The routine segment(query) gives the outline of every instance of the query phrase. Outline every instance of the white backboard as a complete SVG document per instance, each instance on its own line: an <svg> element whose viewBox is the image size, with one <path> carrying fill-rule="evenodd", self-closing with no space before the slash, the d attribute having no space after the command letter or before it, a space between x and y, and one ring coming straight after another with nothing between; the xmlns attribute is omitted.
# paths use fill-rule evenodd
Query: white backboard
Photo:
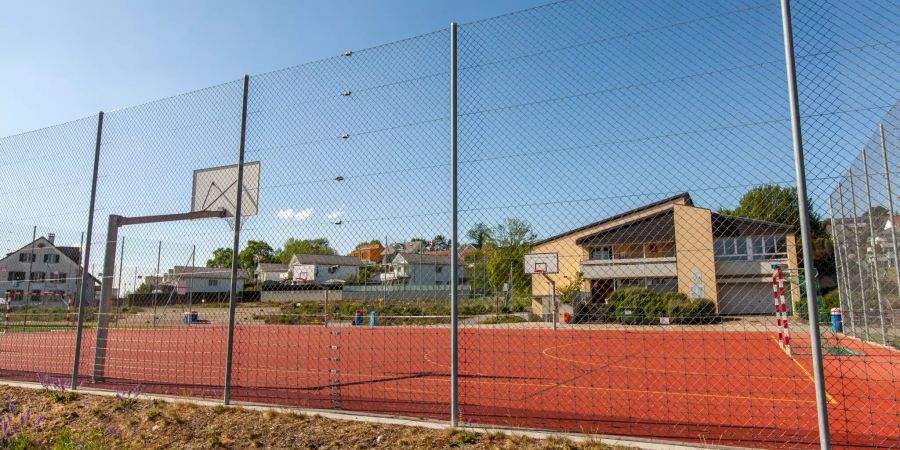
<svg viewBox="0 0 900 450"><path fill-rule="evenodd" d="M225 209L232 218L236 212L238 165L225 166L195 170L193 174L192 202L191 211L203 211ZM253 216L258 213L260 176L260 161L244 163L241 216Z"/></svg>
<svg viewBox="0 0 900 450"><path fill-rule="evenodd" d="M532 253L530 254L525 254L523 258L524 269L526 273L532 274L539 273L551 274L552 273L558 273L558 253Z"/></svg>

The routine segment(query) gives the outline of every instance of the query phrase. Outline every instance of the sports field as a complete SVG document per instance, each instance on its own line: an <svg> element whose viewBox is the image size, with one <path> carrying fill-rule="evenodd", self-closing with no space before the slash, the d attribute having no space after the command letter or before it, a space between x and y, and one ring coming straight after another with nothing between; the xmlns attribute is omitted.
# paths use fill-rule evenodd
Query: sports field
<svg viewBox="0 0 900 450"><path fill-rule="evenodd" d="M461 329L459 345L461 421L479 425L499 425L682 440L756 447L812 447L817 440L816 413L809 357L801 354L808 345L805 334L794 335L795 356L787 356L770 332L667 329L561 329L475 326ZM236 328L233 400L442 419L449 419L449 329L445 327L384 327L243 325ZM227 329L219 326L199 325L164 328L111 330L104 381L93 386L121 390L123 385L143 384L143 391L217 398L222 394ZM844 338L839 344L857 355L825 357L830 422L834 444L858 447L900 447L900 355L894 351ZM71 371L74 332L10 332L0 336L0 377L33 381L35 373L66 374ZM85 387L90 385L94 342L93 331L85 331L81 369Z"/></svg>

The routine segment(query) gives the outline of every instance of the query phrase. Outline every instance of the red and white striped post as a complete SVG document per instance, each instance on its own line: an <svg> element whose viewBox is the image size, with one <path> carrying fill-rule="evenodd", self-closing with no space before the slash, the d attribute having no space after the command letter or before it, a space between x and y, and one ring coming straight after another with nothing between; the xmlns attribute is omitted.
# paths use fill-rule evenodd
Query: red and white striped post
<svg viewBox="0 0 900 450"><path fill-rule="evenodd" d="M787 305L785 298L785 292L782 268L778 267L775 271L772 278L773 293L776 319L776 329L779 343L784 349L787 354L791 355L790 335L788 322Z"/></svg>

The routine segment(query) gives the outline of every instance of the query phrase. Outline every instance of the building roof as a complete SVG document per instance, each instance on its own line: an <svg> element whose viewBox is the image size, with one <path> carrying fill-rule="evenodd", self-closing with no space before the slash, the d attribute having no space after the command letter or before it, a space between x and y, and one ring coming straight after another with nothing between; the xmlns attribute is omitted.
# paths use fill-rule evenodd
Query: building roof
<svg viewBox="0 0 900 450"><path fill-rule="evenodd" d="M9 257L22 251L29 250L33 244L38 248L43 248L50 247L55 248L64 256L79 266L81 265L81 251L79 247L63 246L57 246L45 237L44 236L40 236L32 242L30 242L22 247L8 254L0 260L1 261Z"/></svg>
<svg viewBox="0 0 900 450"><path fill-rule="evenodd" d="M668 203L674 202L681 199L686 206L694 206L690 196L687 192L684 192L631 210L615 215L596 222L585 225L535 242L531 245L536 246L548 242L576 233L614 221L624 217L638 213L648 209Z"/></svg>
<svg viewBox="0 0 900 450"><path fill-rule="evenodd" d="M576 240L576 245L585 246L613 245L630 243L634 244L667 241L674 241L674 214L672 208L650 216L641 218L604 230L584 236ZM794 234L795 230L789 225L741 217L725 215L711 212L711 231L714 237L754 236ZM679 197L673 197L641 208L617 215L590 226L596 226L613 220L617 220L634 213L672 201ZM692 205L689 197L685 197L686 203Z"/></svg>
<svg viewBox="0 0 900 450"><path fill-rule="evenodd" d="M433 265L450 265L450 256L448 255L427 254L409 253L397 253L393 258L401 257L410 264Z"/></svg>
<svg viewBox="0 0 900 450"><path fill-rule="evenodd" d="M286 272L289 270L289 266L287 264L269 263L259 263L257 267L257 271L264 272Z"/></svg>
<svg viewBox="0 0 900 450"><path fill-rule="evenodd" d="M231 268L190 267L186 266L174 266L167 274L169 277L182 278L222 279L230 279L231 275ZM248 278L248 274L246 270L242 269L238 269L238 279L244 279Z"/></svg>
<svg viewBox="0 0 900 450"><path fill-rule="evenodd" d="M303 264L324 265L362 266L362 262L354 256L330 255L306 254L294 254L289 265Z"/></svg>
<svg viewBox="0 0 900 450"><path fill-rule="evenodd" d="M674 214L672 210L668 210L661 213L646 217L615 227L582 237L576 240L576 245L583 246L595 246L634 243L668 242L674 240Z"/></svg>
<svg viewBox="0 0 900 450"><path fill-rule="evenodd" d="M713 212L712 214L712 231L714 237L753 236L769 235L794 234L795 230L790 225L741 217L725 215Z"/></svg>

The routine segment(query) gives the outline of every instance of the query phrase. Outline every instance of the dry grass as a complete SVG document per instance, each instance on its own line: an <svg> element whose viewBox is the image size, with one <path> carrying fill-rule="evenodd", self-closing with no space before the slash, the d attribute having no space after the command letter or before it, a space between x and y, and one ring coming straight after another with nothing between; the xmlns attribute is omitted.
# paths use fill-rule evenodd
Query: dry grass
<svg viewBox="0 0 900 450"><path fill-rule="evenodd" d="M41 416L39 425L18 436L18 448L99 449L111 448L160 449L258 448L291 449L367 449L371 448L410 449L606 449L610 447L592 443L577 443L560 439L539 440L523 437L510 437L500 433L486 434L457 429L435 430L414 427L343 421L289 413L263 412L237 408L199 406L187 403L171 403L163 401L78 394L64 398L46 391L0 386L0 396L5 405L14 404L19 412L28 406L32 417ZM0 443L0 447L7 448L10 443Z"/></svg>

